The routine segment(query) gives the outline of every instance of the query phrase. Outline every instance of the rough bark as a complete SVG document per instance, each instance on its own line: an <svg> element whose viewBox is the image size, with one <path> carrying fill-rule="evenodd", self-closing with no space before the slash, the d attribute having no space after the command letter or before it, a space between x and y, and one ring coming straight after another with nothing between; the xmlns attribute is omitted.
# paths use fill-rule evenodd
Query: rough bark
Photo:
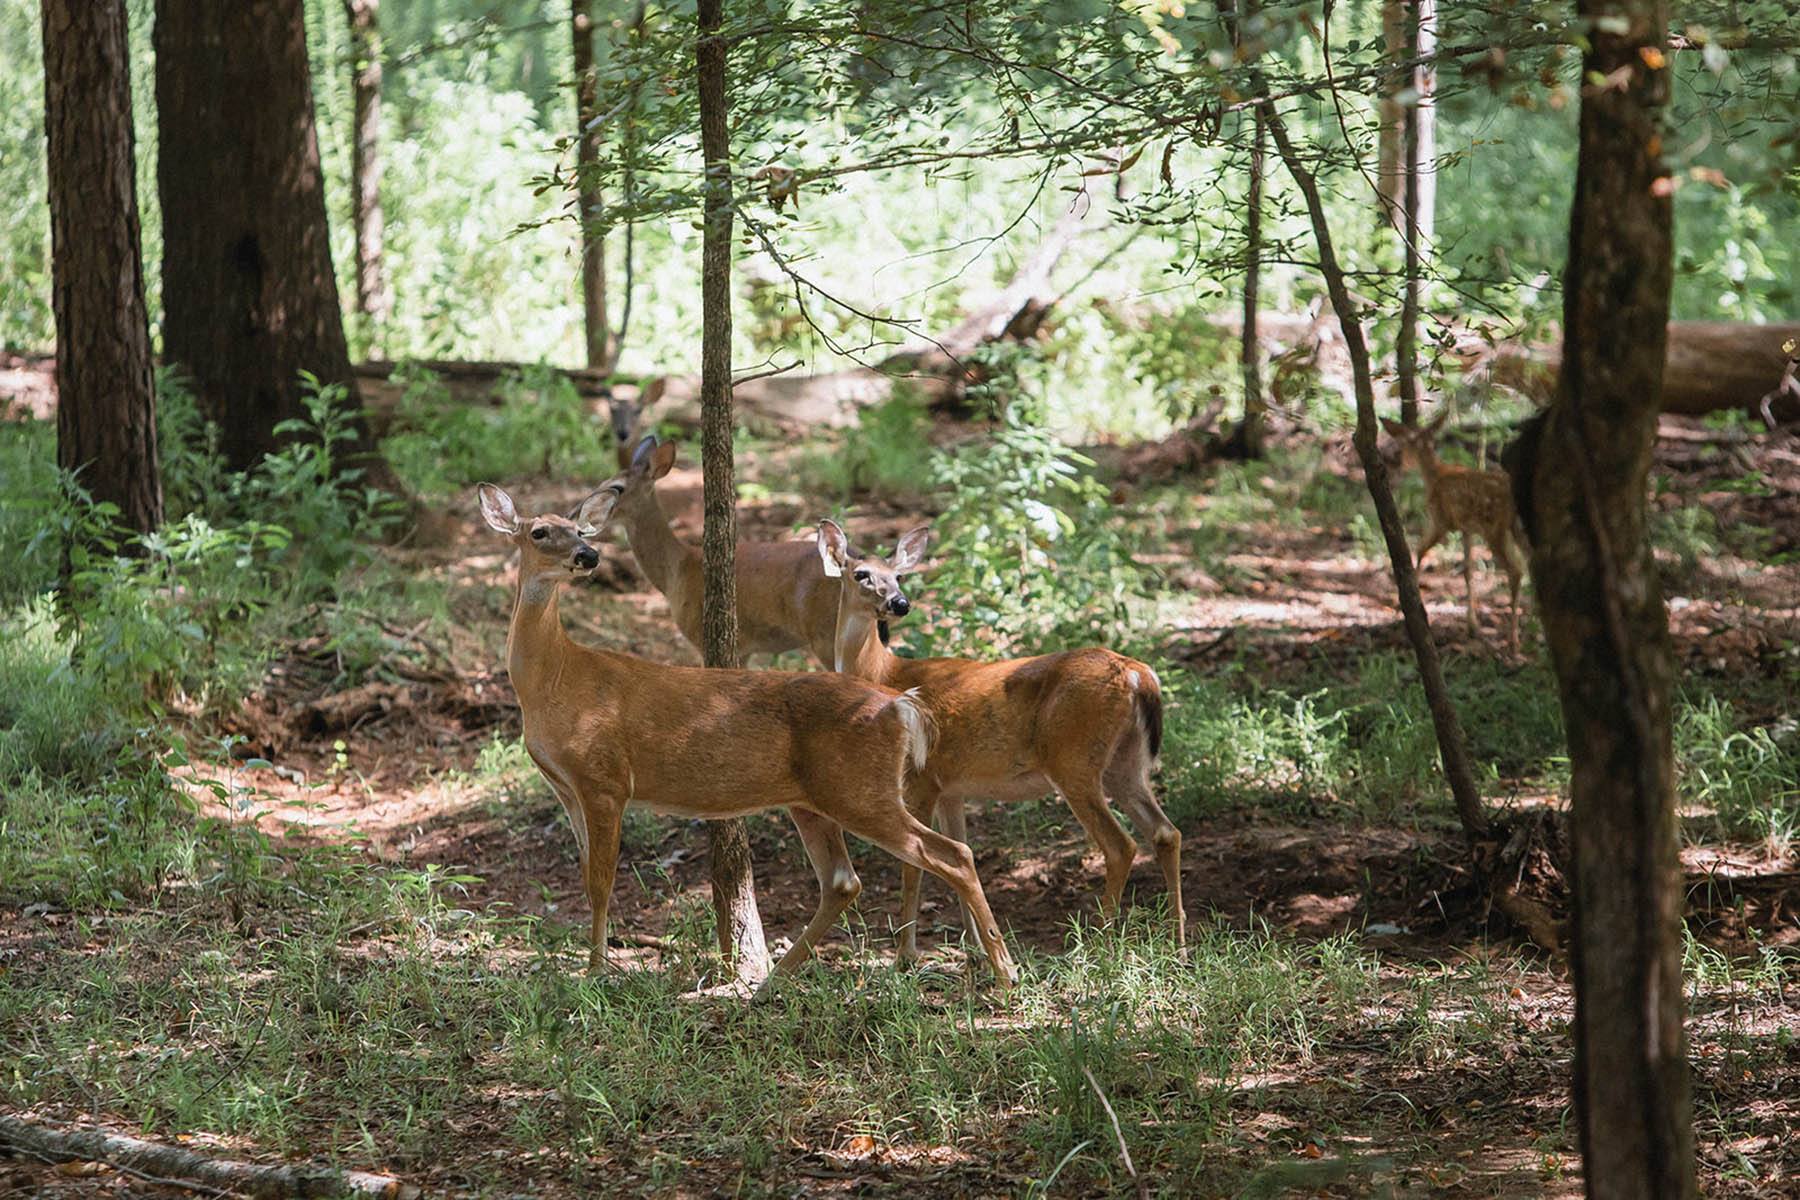
<svg viewBox="0 0 1800 1200"><path fill-rule="evenodd" d="M1389 555L1404 622L1431 713L1444 772L1460 820L1472 843L1488 833L1491 823L1480 799L1460 722L1445 686L1441 664L1419 590L1415 566L1379 447L1371 365L1358 308L1349 291L1335 251L1316 181L1297 153L1278 113L1268 108L1268 125L1279 155L1304 196L1332 306L1337 315L1351 363L1357 415L1353 439Z"/></svg>
<svg viewBox="0 0 1800 1200"><path fill-rule="evenodd" d="M1564 290L1565 361L1556 401L1508 455L1532 544L1531 571L1559 691L1570 758L1576 1057L1573 1081L1589 1197L1683 1199L1695 1194L1690 1085L1682 1020L1681 907L1670 710L1674 662L1665 609L1646 535L1646 495L1660 405L1672 266L1672 192L1661 152L1669 79L1665 66L1668 0L1580 0L1576 7L1590 40L1582 77L1609 81L1583 90L1577 179Z"/></svg>
<svg viewBox="0 0 1800 1200"><path fill-rule="evenodd" d="M417 1187L385 1175L288 1164L259 1164L206 1156L186 1149L95 1129L55 1128L0 1115L0 1147L47 1162L104 1162L151 1182L185 1184L208 1190L269 1198L363 1196L408 1200L421 1195Z"/></svg>
<svg viewBox="0 0 1800 1200"><path fill-rule="evenodd" d="M1754 324L1731 322L1677 321L1667 326L1661 407L1663 413L1692 416L1735 410L1753 416L1760 415L1762 398L1778 384L1785 367L1784 342L1800 338L1800 322ZM1562 361L1561 345L1503 342L1496 345L1473 343L1463 354L1465 372L1491 371L1492 380L1548 405L1556 398ZM1800 400L1776 406L1775 416L1786 421L1800 416Z"/></svg>
<svg viewBox="0 0 1800 1200"><path fill-rule="evenodd" d="M591 369L606 370L612 362L613 351L607 309L603 234L590 221L602 202L598 168L600 133L595 124L598 115L594 44L593 0L571 0L571 16L577 132L577 196L581 244L581 284L584 318L585 365Z"/></svg>
<svg viewBox="0 0 1800 1200"><path fill-rule="evenodd" d="M699 0L696 69L706 181L702 262L702 311L701 386L703 491L703 589L702 652L709 667L738 668L735 580L736 537L730 352L732 325L730 286L732 219L726 66L727 44L721 35L723 0ZM752 981L767 977L769 964L755 893L747 830L741 819L711 823L711 879L721 952L735 965L740 979Z"/></svg>
<svg viewBox="0 0 1800 1200"><path fill-rule="evenodd" d="M379 21L379 0L344 0L353 54L353 129L352 184L353 215L356 237L356 311L366 319L370 346L379 348L381 328L391 309L383 256L384 220L380 196L382 119L383 50Z"/></svg>
<svg viewBox="0 0 1800 1200"><path fill-rule="evenodd" d="M53 304L57 337L57 460L95 500L116 505L122 525L142 533L156 527L162 517L151 364L140 247L126 13L122 0L43 0L42 11L49 196L53 250Z"/></svg>
<svg viewBox="0 0 1800 1200"><path fill-rule="evenodd" d="M222 449L232 467L248 468L283 441L274 430L281 421L306 417L300 372L344 387L357 440L347 450L382 485L392 482L362 426L331 258L301 0L157 0L154 39L159 140L158 181L163 219L164 357L190 380L203 412L222 427Z"/></svg>

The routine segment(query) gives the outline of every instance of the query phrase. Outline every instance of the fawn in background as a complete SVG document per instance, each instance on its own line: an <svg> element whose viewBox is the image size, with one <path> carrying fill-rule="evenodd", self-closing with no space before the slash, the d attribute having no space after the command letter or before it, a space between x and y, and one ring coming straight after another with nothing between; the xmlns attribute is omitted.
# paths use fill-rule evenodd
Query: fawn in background
<svg viewBox="0 0 1800 1200"><path fill-rule="evenodd" d="M1450 414L1445 410L1427 424L1413 428L1383 417L1380 424L1401 449L1403 465L1417 467L1424 482L1429 525L1415 556L1421 570L1427 555L1449 531L1463 535L1463 564L1468 622L1472 632L1478 632L1473 581L1473 537L1481 537L1507 576L1509 588L1508 648L1518 652L1518 605L1525 564L1524 555L1525 535L1515 513L1509 477L1503 472L1445 464L1436 457L1435 440Z"/></svg>

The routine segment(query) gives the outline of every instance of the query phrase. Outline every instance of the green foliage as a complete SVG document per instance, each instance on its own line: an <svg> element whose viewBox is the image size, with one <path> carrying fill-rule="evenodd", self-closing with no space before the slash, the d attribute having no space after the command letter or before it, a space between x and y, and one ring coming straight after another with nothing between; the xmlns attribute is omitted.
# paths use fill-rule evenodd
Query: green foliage
<svg viewBox="0 0 1800 1200"><path fill-rule="evenodd" d="M1044 427L1033 405L1020 398L1002 409L992 436L945 451L935 464L932 481L947 497L947 505L936 526L935 555L941 564L932 577L941 610L958 614L957 626L931 628L923 639L935 648L953 648L979 656L1042 652L1096 641L1123 644L1129 635L1131 602L1145 593L1145 582L1121 534L1109 521L1108 492L1085 469L1093 462L1063 447Z"/></svg>
<svg viewBox="0 0 1800 1200"><path fill-rule="evenodd" d="M0 612L54 586L61 549L63 496L55 455L55 428L49 422L0 420L0 521Z"/></svg>
<svg viewBox="0 0 1800 1200"><path fill-rule="evenodd" d="M869 494L902 501L917 500L926 487L936 458L930 439L930 417L917 398L902 387L891 398L863 411L857 424L845 433L842 442L807 452L800 465L801 477L808 489L823 492L848 502L858 495Z"/></svg>
<svg viewBox="0 0 1800 1200"><path fill-rule="evenodd" d="M547 367L535 367L501 384L502 403L496 406L452 402L441 382L426 372L405 376L402 400L382 449L401 478L420 495L437 499L459 494L479 481L539 476L599 482L617 472L613 434L605 415L595 412L563 374Z"/></svg>
<svg viewBox="0 0 1800 1200"><path fill-rule="evenodd" d="M1681 794L1686 801L1712 810L1718 829L1728 836L1756 836L1783 850L1800 835L1800 726L1790 714L1769 725L1747 723L1731 702L1715 695L1683 696L1675 707L1674 742Z"/></svg>

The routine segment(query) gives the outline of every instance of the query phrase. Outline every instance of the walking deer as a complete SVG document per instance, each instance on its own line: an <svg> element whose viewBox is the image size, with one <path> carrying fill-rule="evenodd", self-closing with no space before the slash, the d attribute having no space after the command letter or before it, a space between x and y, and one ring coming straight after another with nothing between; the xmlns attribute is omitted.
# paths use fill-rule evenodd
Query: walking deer
<svg viewBox="0 0 1800 1200"><path fill-rule="evenodd" d="M1462 533L1467 616L1471 632L1478 632L1473 581L1473 537L1481 537L1509 579L1508 648L1518 652L1518 606L1524 567L1524 532L1516 517L1509 478L1503 473L1441 463L1435 452L1435 439L1450 414L1447 409L1423 427L1409 427L1383 417L1381 425L1401 448L1403 465L1418 467L1425 486L1429 526L1415 556L1421 570L1427 555L1449 531Z"/></svg>
<svg viewBox="0 0 1800 1200"><path fill-rule="evenodd" d="M1158 677L1148 665L1098 647L998 662L950 658L911 659L894 654L886 644L886 621L911 609L900 579L920 567L930 531L922 526L903 535L892 560L856 552L837 523L826 519L819 524L818 554L840 590L833 624L834 664L841 671L918 696L939 731L923 768L908 780L908 806L924 821L939 813L942 828L950 837L966 841L965 798L975 795L1004 800L1034 799L1053 789L1061 795L1106 860L1102 911L1115 918L1137 848L1108 805L1117 803L1152 844L1165 880L1177 944L1186 944L1180 870L1181 835L1159 806L1149 783L1162 735L1162 699ZM903 872L900 956L915 958L920 874L909 866Z"/></svg>
<svg viewBox="0 0 1800 1200"><path fill-rule="evenodd" d="M821 571L815 545L803 541L739 543L736 552L736 584L739 646L745 656L806 648L823 665L832 662L831 634L838 590ZM617 514L640 569L667 600L677 626L692 645L699 647L703 592L701 551L677 538L655 494L655 483L673 468L677 447L646 435L625 460L623 472L605 485L618 490Z"/></svg>
<svg viewBox="0 0 1800 1200"><path fill-rule="evenodd" d="M599 563L591 541L610 519L620 494L610 483L583 500L571 514L522 518L504 490L482 483L479 502L486 523L516 546L520 556L508 641L508 670L521 705L526 749L559 798L574 827L586 893L592 907L590 971L604 966L607 912L617 864L621 816L630 803L689 818L719 819L787 807L819 879L821 894L817 912L776 966L777 974L795 970L862 889L842 837L844 828L880 846L911 868L923 868L943 878L975 915L977 934L1003 986L1017 977L977 876L971 851L912 818L903 801L905 778L924 764L931 741L929 719L916 699L864 681L826 673L766 672L677 667L575 644L562 628L557 599L563 584Z"/></svg>

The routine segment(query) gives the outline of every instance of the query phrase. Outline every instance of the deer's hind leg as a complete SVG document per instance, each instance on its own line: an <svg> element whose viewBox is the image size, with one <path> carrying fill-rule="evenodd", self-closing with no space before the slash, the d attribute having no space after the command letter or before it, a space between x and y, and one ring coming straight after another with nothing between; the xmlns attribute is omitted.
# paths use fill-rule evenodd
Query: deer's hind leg
<svg viewBox="0 0 1800 1200"><path fill-rule="evenodd" d="M1181 832L1167 817L1157 800L1150 784L1149 765L1140 733L1134 728L1108 767L1105 777L1106 795L1123 809L1141 836L1149 838L1164 878L1177 947L1185 947L1185 912L1183 904L1180 855L1182 840Z"/></svg>
<svg viewBox="0 0 1800 1200"><path fill-rule="evenodd" d="M820 888L819 904L814 916L773 969L775 974L792 973L812 956L818 943L860 894L863 889L844 841L842 828L828 818L804 809L793 808L790 814L817 875Z"/></svg>

